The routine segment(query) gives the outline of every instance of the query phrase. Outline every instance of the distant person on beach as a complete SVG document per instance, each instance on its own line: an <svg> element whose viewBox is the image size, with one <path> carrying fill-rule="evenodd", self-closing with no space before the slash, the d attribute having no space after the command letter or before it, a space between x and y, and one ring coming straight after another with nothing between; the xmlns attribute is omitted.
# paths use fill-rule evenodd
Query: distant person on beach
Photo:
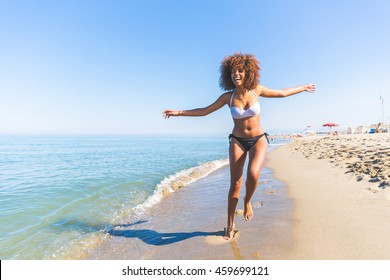
<svg viewBox="0 0 390 280"><path fill-rule="evenodd" d="M253 216L253 212L250 201L257 187L261 169L264 163L267 152L268 143L268 135L263 129L260 123L260 108L259 97L277 98L290 96L302 92L315 92L315 84L308 84L291 88L286 88L277 90L268 88L259 83L260 77L260 64L254 55L248 54L234 53L233 55L225 57L221 63L220 70L221 75L219 82L221 88L226 91L213 103L206 107L189 110L164 110L162 115L166 118L177 116L185 116L194 117L207 115L221 108L225 105L229 105L234 124L232 132L229 136L230 188L228 195L228 205L227 210L228 214L227 225L225 230L224 239L228 240L233 238L235 233L234 217L242 183L244 165L247 155L249 158L247 173L247 178L245 183L246 189L244 200L244 212L243 217L244 221L249 221Z"/></svg>

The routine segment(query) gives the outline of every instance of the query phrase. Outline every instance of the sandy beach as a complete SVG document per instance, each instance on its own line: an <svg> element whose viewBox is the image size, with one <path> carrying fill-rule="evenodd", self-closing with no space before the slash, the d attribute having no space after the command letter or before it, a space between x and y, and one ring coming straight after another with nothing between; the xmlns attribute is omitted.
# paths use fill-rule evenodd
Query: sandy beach
<svg viewBox="0 0 390 280"><path fill-rule="evenodd" d="M242 200L238 206L236 226L239 230L235 238L229 242L222 239L223 229L226 222L226 197L229 179L229 169L225 167L194 183L189 185L169 196L160 203L146 212L142 219L125 221L107 233L104 241L98 246L87 251L80 259L181 259L185 260L242 259L307 260L311 259L328 260L363 260L390 259L390 194L388 185L390 181L390 135L354 135L334 137L309 137L296 140L288 145L284 145L270 152L259 182L259 187L254 196L252 202L255 216L250 222L242 221Z"/></svg>
<svg viewBox="0 0 390 280"><path fill-rule="evenodd" d="M375 135L348 135L336 137L310 137L297 140L270 153L267 166L274 170L276 178L286 182L289 196L294 202L293 221L293 247L287 258L292 259L390 259L390 193L388 188L390 180L390 134L377 134Z"/></svg>
<svg viewBox="0 0 390 280"><path fill-rule="evenodd" d="M229 167L224 167L168 196L156 206L150 209L138 220L129 219L120 225L114 225L113 230L107 233L104 241L98 246L91 249L79 258L84 259L136 259L171 260L264 259L284 259L287 251L289 251L292 243L292 204L283 183L274 180L269 169L263 170L263 175L260 179L258 188L252 200L252 204L255 217L249 222L244 222L242 218L243 208L243 200L239 201L235 222L238 232L233 240L227 241L223 239L223 231L226 224L226 216L227 194L229 186Z"/></svg>

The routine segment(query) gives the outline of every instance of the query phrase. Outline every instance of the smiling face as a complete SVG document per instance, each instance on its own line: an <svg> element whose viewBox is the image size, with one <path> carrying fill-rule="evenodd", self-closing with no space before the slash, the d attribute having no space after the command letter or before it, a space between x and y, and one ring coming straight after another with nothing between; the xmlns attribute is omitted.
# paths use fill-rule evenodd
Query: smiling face
<svg viewBox="0 0 390 280"><path fill-rule="evenodd" d="M231 77L232 81L236 87L242 86L244 84L245 74L246 74L244 69L240 68L235 68L233 67L231 71Z"/></svg>

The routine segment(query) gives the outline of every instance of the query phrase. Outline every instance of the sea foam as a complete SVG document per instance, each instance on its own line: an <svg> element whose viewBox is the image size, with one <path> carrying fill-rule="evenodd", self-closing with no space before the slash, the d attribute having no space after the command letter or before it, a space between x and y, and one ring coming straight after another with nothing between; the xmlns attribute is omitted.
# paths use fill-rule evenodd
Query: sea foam
<svg viewBox="0 0 390 280"><path fill-rule="evenodd" d="M205 177L214 171L227 165L228 165L229 161L228 159L221 159L219 160L215 160L200 164L199 166L189 168L178 172L165 178L158 184L156 186L154 193L150 196L149 196L145 202L133 208L133 211L138 215L142 214L145 210L155 205L161 201L165 197L183 187L200 179Z"/></svg>

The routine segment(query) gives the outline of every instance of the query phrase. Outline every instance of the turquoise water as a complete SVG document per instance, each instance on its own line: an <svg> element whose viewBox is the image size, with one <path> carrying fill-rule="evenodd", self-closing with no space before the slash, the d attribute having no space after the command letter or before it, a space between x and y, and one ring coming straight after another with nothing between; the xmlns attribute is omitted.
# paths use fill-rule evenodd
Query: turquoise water
<svg viewBox="0 0 390 280"><path fill-rule="evenodd" d="M36 136L4 137L0 137L0 259L60 259L75 258L87 248L104 239L104 232L113 225L118 224L126 217L140 215L146 209L153 206L175 190L201 178L213 171L228 164L228 137L210 138L174 138L118 136L40 137Z"/></svg>

